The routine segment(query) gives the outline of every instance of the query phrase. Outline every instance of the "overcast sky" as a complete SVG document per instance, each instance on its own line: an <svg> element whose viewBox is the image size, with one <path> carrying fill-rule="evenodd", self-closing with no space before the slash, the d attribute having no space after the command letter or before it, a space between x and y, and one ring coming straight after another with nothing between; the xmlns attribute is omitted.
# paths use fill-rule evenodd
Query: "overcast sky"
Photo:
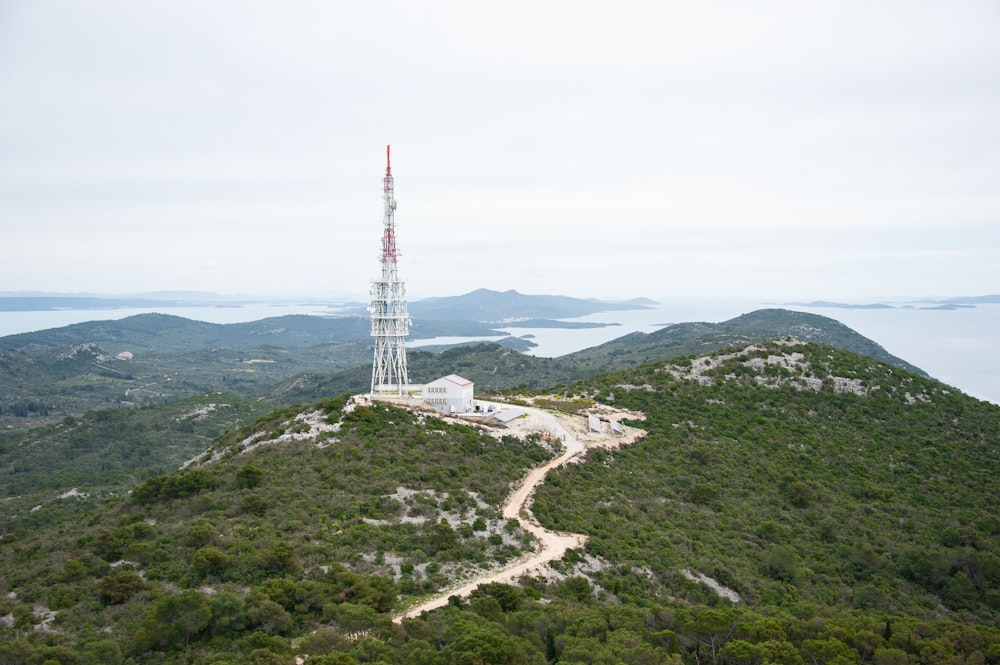
<svg viewBox="0 0 1000 665"><path fill-rule="evenodd" d="M378 269L386 143L393 146L400 270L412 298L463 293L478 287L608 298L694 296L775 299L974 295L1000 292L1000 2L990 1L670 2L332 2L0 0L0 291L36 290L117 293L183 289L233 293L363 296Z"/></svg>

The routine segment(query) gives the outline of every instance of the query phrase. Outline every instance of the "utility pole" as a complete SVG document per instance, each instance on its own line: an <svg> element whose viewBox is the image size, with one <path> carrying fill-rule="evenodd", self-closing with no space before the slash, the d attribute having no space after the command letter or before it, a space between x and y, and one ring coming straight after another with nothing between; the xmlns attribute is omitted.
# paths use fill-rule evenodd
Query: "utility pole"
<svg viewBox="0 0 1000 665"><path fill-rule="evenodd" d="M383 199L384 207L380 278L372 280L370 294L371 335L376 338L372 374L371 393L395 392L401 396L409 385L406 356L405 341L411 321L408 314L404 283L400 280L397 270L398 253L396 246L394 214L396 203L394 196L394 181L391 171L390 148L387 144L386 153L387 162L384 180Z"/></svg>

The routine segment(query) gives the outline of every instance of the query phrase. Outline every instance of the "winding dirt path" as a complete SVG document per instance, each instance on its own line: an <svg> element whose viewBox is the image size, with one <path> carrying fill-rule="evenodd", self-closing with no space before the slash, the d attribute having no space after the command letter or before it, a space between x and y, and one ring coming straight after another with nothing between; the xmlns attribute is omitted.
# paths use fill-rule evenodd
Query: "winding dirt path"
<svg viewBox="0 0 1000 665"><path fill-rule="evenodd" d="M530 532L541 546L537 552L520 559L503 568L485 572L459 586L451 588L395 616L394 621L399 622L403 619L416 617L423 613L446 605L450 596L468 597L480 584L499 582L511 582L553 560L561 558L568 550L582 547L586 541L586 535L559 533L547 530L540 525L530 511L530 501L536 487L542 482L549 471L566 463L586 451L586 446L552 414L533 408L524 408L530 415L538 419L551 434L563 441L564 453L545 464L530 471L502 508L502 515L508 519L518 519L525 530Z"/></svg>

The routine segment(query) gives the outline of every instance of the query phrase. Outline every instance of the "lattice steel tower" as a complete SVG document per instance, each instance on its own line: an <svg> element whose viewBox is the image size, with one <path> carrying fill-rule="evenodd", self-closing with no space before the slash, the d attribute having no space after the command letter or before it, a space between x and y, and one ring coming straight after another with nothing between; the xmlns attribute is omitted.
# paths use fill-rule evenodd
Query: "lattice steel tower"
<svg viewBox="0 0 1000 665"><path fill-rule="evenodd" d="M402 395L409 385L406 356L405 341L411 321L408 314L404 285L397 274L397 262L398 254L396 246L394 212L396 208L393 177L391 173L390 146L386 148L387 164L385 173L383 198L384 208L381 260L381 278L372 280L370 294L371 335L376 338L372 375L371 392L395 392Z"/></svg>

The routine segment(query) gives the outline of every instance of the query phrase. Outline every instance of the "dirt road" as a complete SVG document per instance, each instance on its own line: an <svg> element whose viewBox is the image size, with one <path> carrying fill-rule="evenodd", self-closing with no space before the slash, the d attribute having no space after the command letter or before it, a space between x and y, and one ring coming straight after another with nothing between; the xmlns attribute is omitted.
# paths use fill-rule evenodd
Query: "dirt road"
<svg viewBox="0 0 1000 665"><path fill-rule="evenodd" d="M542 482L548 471L564 464L584 451L586 447L553 415L537 409L525 409L530 416L538 420L549 433L563 442L564 452L544 465L530 471L502 508L504 518L514 518L519 520L523 528L531 533L539 544L539 551L498 570L488 571L458 587L452 588L394 617L395 621L418 616L422 613L446 605L450 596L466 597L481 584L496 582L511 582L553 560L561 558L567 550L583 547L587 536L576 534L561 534L544 529L531 514L529 506L534 489Z"/></svg>

